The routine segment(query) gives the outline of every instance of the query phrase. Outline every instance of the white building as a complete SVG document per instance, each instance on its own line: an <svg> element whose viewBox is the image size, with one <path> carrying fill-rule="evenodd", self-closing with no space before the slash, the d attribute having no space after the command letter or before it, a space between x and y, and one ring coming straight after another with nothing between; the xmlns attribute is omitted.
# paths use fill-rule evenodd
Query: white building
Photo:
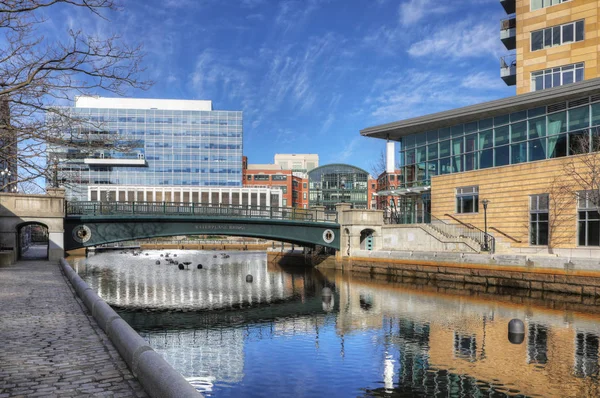
<svg viewBox="0 0 600 398"><path fill-rule="evenodd" d="M161 202L185 204L190 203L201 203L205 205L244 205L272 207L282 207L282 189L263 187L225 187L221 188L177 186L98 185L88 186L88 195L87 200L91 201L112 202Z"/></svg>

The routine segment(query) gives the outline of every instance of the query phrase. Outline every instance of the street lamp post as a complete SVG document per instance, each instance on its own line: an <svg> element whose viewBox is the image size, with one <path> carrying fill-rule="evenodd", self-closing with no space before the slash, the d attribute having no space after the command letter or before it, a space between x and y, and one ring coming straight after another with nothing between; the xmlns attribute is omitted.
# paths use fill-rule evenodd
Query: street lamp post
<svg viewBox="0 0 600 398"><path fill-rule="evenodd" d="M52 159L53 163L53 186L54 188L58 188L58 158L55 157Z"/></svg>
<svg viewBox="0 0 600 398"><path fill-rule="evenodd" d="M487 207L489 203L489 200L483 198L482 202L484 210L484 249L485 251L489 251L488 241L487 224Z"/></svg>
<svg viewBox="0 0 600 398"><path fill-rule="evenodd" d="M9 190L7 188L10 183L10 181L11 171L7 168L3 169L5 170L0 171L1 182L2 186L2 190Z"/></svg>

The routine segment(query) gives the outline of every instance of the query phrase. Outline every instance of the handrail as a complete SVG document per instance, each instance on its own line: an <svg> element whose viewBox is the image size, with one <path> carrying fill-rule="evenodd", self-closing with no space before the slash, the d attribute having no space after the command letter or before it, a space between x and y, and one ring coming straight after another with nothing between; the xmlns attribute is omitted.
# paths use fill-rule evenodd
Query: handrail
<svg viewBox="0 0 600 398"><path fill-rule="evenodd" d="M452 219L462 225L470 229L478 229L471 224L469 223L465 223L457 218L447 213L443 215L446 216Z"/></svg>
<svg viewBox="0 0 600 398"><path fill-rule="evenodd" d="M515 238L509 235L494 227L489 227L489 229L493 230L508 238L517 243L522 243L522 241Z"/></svg>

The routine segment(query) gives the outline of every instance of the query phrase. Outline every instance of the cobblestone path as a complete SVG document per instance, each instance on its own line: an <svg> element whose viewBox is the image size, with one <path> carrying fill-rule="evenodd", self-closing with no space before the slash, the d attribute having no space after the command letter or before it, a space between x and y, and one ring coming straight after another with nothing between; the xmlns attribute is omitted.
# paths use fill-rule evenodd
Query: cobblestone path
<svg viewBox="0 0 600 398"><path fill-rule="evenodd" d="M21 261L14 266L0 267L0 397L72 397L91 396L114 397L146 397L144 390L129 370L108 338L96 323L87 309L77 296L60 270L59 265L45 261Z"/></svg>

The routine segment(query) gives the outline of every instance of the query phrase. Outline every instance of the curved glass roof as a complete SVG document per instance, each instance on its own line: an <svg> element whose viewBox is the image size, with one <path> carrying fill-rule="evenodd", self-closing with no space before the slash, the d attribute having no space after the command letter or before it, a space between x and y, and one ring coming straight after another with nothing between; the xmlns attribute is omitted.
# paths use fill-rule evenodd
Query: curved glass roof
<svg viewBox="0 0 600 398"><path fill-rule="evenodd" d="M321 166L312 170L308 173L309 177L309 180L321 180L323 175L341 174L364 174L368 177L370 173L358 167L346 164L330 164Z"/></svg>

